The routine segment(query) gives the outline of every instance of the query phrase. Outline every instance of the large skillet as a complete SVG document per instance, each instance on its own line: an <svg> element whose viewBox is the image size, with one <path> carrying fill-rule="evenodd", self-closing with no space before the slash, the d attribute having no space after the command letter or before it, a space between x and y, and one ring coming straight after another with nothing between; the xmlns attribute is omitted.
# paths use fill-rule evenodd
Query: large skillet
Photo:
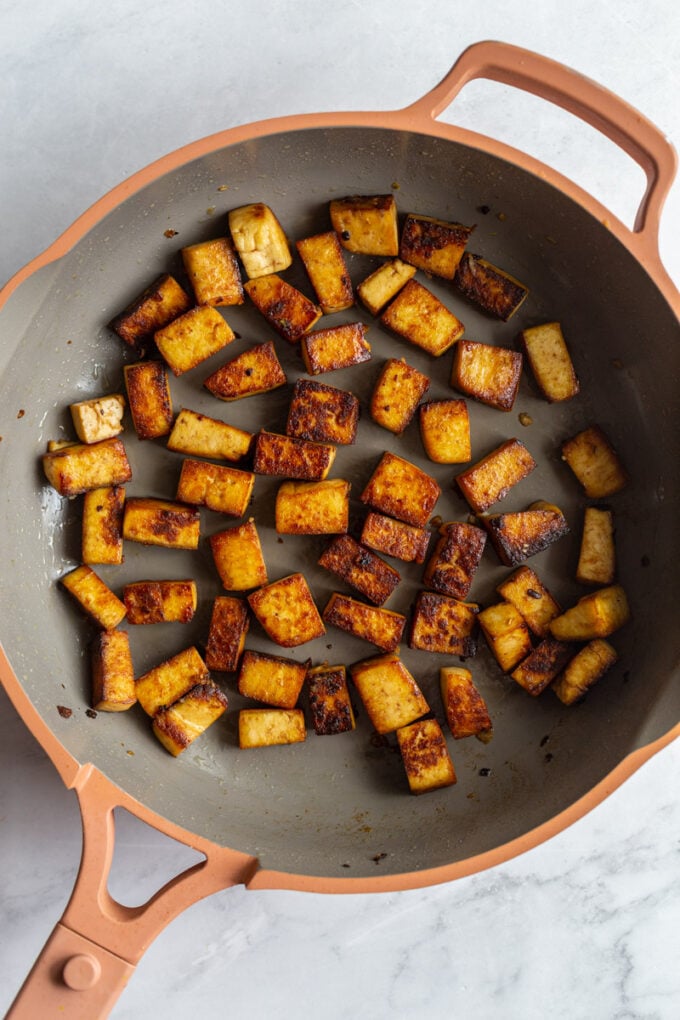
<svg viewBox="0 0 680 1020"><path fill-rule="evenodd" d="M483 43L469 48L433 92L400 112L291 117L237 128L192 144L138 173L103 198L5 288L0 304L3 504L0 528L3 567L2 679L15 705L82 804L84 853L74 894L14 1007L14 1017L35 1017L58 1000L70 1017L106 1014L152 937L192 901L231 884L330 892L400 889L441 882L496 864L546 839L590 809L677 733L678 707L675 568L678 443L673 413L677 388L679 296L658 260L659 215L675 171L674 151L649 122L599 86L544 58L503 44ZM493 714L496 736L489 745L464 740L451 747L459 778L457 787L419 798L409 797L394 747L377 744L363 715L356 733L258 753L237 751L234 677L223 677L233 710L177 761L158 746L141 711L89 718L87 648L91 633L55 581L78 560L79 509L45 486L38 462L47 440L66 434L69 402L120 388L124 351L105 323L161 271L179 271L178 247L221 233L227 209L257 199L271 204L293 238L327 227L327 201L349 193L381 193L394 187L401 212L416 211L477 225L472 248L529 284L532 294L511 324L496 323L435 280L427 283L462 317L469 338L510 345L523 325L559 318L570 341L583 389L579 398L563 406L541 402L526 378L512 414L473 407L473 460L513 434L526 443L541 465L507 504L517 510L538 497L561 503L574 535L532 561L542 577L566 605L583 593L571 580L584 497L558 454L560 441L595 421L608 432L631 475L630 487L614 499L620 576L633 604L633 621L614 638L621 662L579 706L566 709L550 692L533 700L503 676L483 646L471 666ZM582 117L622 147L645 171L647 188L632 232L587 194L544 165L507 146L436 120L464 84L477 77L504 82L542 96ZM114 845L113 811L120 806L204 854L206 860L173 880L142 908L125 908L105 888ZM144 576L197 576L202 598L194 625L145 628L132 636L137 671L204 637L211 598L218 593L209 554L164 553L128 548L124 567L101 574L115 587ZM259 479L253 510L262 526L271 578L300 568L310 577L320 606L335 585L314 568L322 543L292 539L278 543L271 527L271 486ZM206 371L173 382L173 401L252 427L281 428L290 390L234 405L218 405L200 386ZM402 356L432 376L431 396L446 396L449 359L435 363L371 325L374 360L363 374L338 372L329 382L355 388L364 403L385 356ZM360 444L339 454L335 474L351 477L357 495L384 447L422 459L415 429L396 441L364 417ZM135 469L131 493L173 497L178 461L160 444L143 444L127 438ZM370 654L369 647L332 632L292 655L351 662ZM442 661L403 649L403 657L436 705L436 676ZM445 490L436 511L445 519L466 517L466 508L452 487L453 470L430 466ZM243 345L269 335L251 308L228 313ZM506 572L488 555L472 594L484 605L494 600L494 586ZM403 591L390 606L406 611L419 585L419 572L405 568ZM296 353L278 344L290 381L302 372ZM358 280L372 267L354 258L350 270ZM248 645L272 649L254 626ZM207 514L204 534L224 525ZM517 412L529 414L534 423L524 429ZM289 279L306 286L296 267Z"/></svg>

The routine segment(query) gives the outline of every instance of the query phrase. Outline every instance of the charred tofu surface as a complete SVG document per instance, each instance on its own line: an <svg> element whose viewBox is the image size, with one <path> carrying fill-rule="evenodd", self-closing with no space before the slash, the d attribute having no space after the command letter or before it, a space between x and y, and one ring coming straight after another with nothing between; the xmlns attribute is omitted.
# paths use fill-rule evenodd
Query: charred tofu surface
<svg viewBox="0 0 680 1020"><path fill-rule="evenodd" d="M433 356L438 357L444 353L460 339L464 331L464 325L433 293L413 278L404 286L382 314L380 320L384 326L408 342L424 350Z"/></svg>
<svg viewBox="0 0 680 1020"><path fill-rule="evenodd" d="M312 328L321 316L322 310L301 292L276 274L272 274L248 281L244 289L255 306L276 332L291 344L298 343L301 337Z"/></svg>
<svg viewBox="0 0 680 1020"><path fill-rule="evenodd" d="M428 273L453 281L458 266L474 228L422 215L407 214L402 231L400 245L400 259Z"/></svg>
<svg viewBox="0 0 680 1020"><path fill-rule="evenodd" d="M128 632L122 630L113 629L100 632L92 644L92 708L97 711L112 712L125 711L137 702L133 667Z"/></svg>
<svg viewBox="0 0 680 1020"><path fill-rule="evenodd" d="M350 367L371 360L371 346L365 338L367 327L362 323L357 322L316 330L303 336L301 340L301 348L305 368L308 374L315 375Z"/></svg>
<svg viewBox="0 0 680 1020"><path fill-rule="evenodd" d="M205 661L208 669L220 672L233 672L237 670L240 658L244 650L245 642L249 627L249 617L246 603L240 599L230 596L218 596L213 602L205 656Z"/></svg>
<svg viewBox="0 0 680 1020"><path fill-rule="evenodd" d="M522 354L507 348L461 339L455 349L451 384L454 388L483 403L502 411L510 411L514 404L519 386L522 368Z"/></svg>
<svg viewBox="0 0 680 1020"><path fill-rule="evenodd" d="M345 665L322 665L308 670L306 679L310 714L316 735L331 735L350 731L355 728L355 719L347 682Z"/></svg>
<svg viewBox="0 0 680 1020"><path fill-rule="evenodd" d="M505 497L512 488L526 477L537 467L537 463L527 448L518 439L511 439L506 441L475 464L456 476L456 484L474 512L483 513L496 502Z"/></svg>
<svg viewBox="0 0 680 1020"><path fill-rule="evenodd" d="M360 414L360 404L358 398L351 393L313 380L299 379L294 386L286 424L286 433L290 436L315 442L342 445L350 445L355 444Z"/></svg>
<svg viewBox="0 0 680 1020"><path fill-rule="evenodd" d="M176 319L166 327L156 332L154 337L157 348L175 376L179 376L192 369L231 343L235 338L234 332L220 313L213 306L205 305L192 309Z"/></svg>
<svg viewBox="0 0 680 1020"><path fill-rule="evenodd" d="M484 699L473 682L471 672L467 668L454 666L440 667L439 676L442 701L447 723L454 739L462 739L474 735L483 742L488 742L492 736L492 722Z"/></svg>
<svg viewBox="0 0 680 1020"><path fill-rule="evenodd" d="M517 566L528 558L537 554L569 533L569 527L561 511L555 507L533 505L524 511L483 515L480 519L488 533L490 540L502 563L508 566Z"/></svg>
<svg viewBox="0 0 680 1020"><path fill-rule="evenodd" d="M468 595L486 544L486 532L474 525L462 522L449 522L442 525L439 532L440 536L423 575L424 584L438 592L463 601Z"/></svg>
<svg viewBox="0 0 680 1020"><path fill-rule="evenodd" d="M351 196L341 199L332 200L329 205L330 218L334 230L338 236L342 247L351 252L367 255L386 256L396 256L399 252L399 239L396 201L392 194L372 196Z"/></svg>
<svg viewBox="0 0 680 1020"><path fill-rule="evenodd" d="M368 547L405 562L423 563L425 559L430 539L430 532L387 516L370 511L366 516L361 533L361 542Z"/></svg>
<svg viewBox="0 0 680 1020"><path fill-rule="evenodd" d="M148 545L192 550L197 549L200 535L200 517L198 509L178 503L153 498L129 497L125 505L123 523L123 540L137 542Z"/></svg>
<svg viewBox="0 0 680 1020"><path fill-rule="evenodd" d="M139 581L125 586L123 590L123 600L126 608L128 624L141 625L172 622L187 623L192 620L197 606L197 588L194 580L163 580L161 581Z"/></svg>
<svg viewBox="0 0 680 1020"><path fill-rule="evenodd" d="M384 263L360 283L357 289L357 293L362 303L372 315L377 316L382 310L398 293L401 289L416 274L416 268L399 259L395 259Z"/></svg>
<svg viewBox="0 0 680 1020"><path fill-rule="evenodd" d="M323 314L332 314L346 309L354 305L354 295L351 281L337 233L333 230L301 239L296 242L296 247L316 295Z"/></svg>
<svg viewBox="0 0 680 1020"><path fill-rule="evenodd" d="M247 649L242 655L238 678L238 689L243 696L279 708L294 709L303 686L308 666L304 663Z"/></svg>
<svg viewBox="0 0 680 1020"><path fill-rule="evenodd" d="M331 469L336 453L335 446L312 442L307 440L265 431L263 430L256 437L254 446L253 473L312 481L324 480Z"/></svg>
<svg viewBox="0 0 680 1020"><path fill-rule="evenodd" d="M255 519L251 518L243 524L214 533L208 538L215 565L224 588L228 591L243 591L259 587L269 582L257 527Z"/></svg>
<svg viewBox="0 0 680 1020"><path fill-rule="evenodd" d="M520 334L520 342L537 385L545 399L552 403L571 399L579 393L579 384L564 336L559 322L550 322L523 330Z"/></svg>
<svg viewBox="0 0 680 1020"><path fill-rule="evenodd" d="M400 574L369 549L364 547L349 535L342 535L333 539L318 561L320 565L334 574L353 588L375 605L381 606L390 596L400 581Z"/></svg>
<svg viewBox="0 0 680 1020"><path fill-rule="evenodd" d="M205 388L214 396L221 400L232 401L264 393L285 385L287 379L275 351L274 345L271 340L248 349L226 363L204 381Z"/></svg>
<svg viewBox="0 0 680 1020"><path fill-rule="evenodd" d="M386 515L394 517L416 527L423 527L428 521L441 492L437 482L416 465L386 450L370 478L360 497L361 502Z"/></svg>
<svg viewBox="0 0 680 1020"><path fill-rule="evenodd" d="M462 399L429 401L419 406L419 423L421 437L426 454L434 463L467 463L471 458L471 442L469 414L466 402Z"/></svg>
<svg viewBox="0 0 680 1020"><path fill-rule="evenodd" d="M124 366L124 376L130 412L137 435L142 440L154 439L170 434L174 418L168 375L164 365L157 361L146 361Z"/></svg>
<svg viewBox="0 0 680 1020"><path fill-rule="evenodd" d="M457 781L454 767L449 754L444 735L436 719L432 718L418 721L397 730L397 740L411 793L418 795L453 785Z"/></svg>
<svg viewBox="0 0 680 1020"><path fill-rule="evenodd" d="M319 637L325 634L325 628L304 575L300 573L295 573L260 588L247 597L249 605L254 615L270 639L283 647L295 647Z"/></svg>
<svg viewBox="0 0 680 1020"><path fill-rule="evenodd" d="M193 456L235 462L246 456L251 448L253 437L251 433L228 424L222 421L182 407L176 418L167 442L168 449Z"/></svg>
<svg viewBox="0 0 680 1020"><path fill-rule="evenodd" d="M197 304L203 306L233 306L243 304L244 296L241 274L233 243L229 237L221 237L182 248L182 256L184 267L193 289Z"/></svg>
<svg viewBox="0 0 680 1020"><path fill-rule="evenodd" d="M562 459L567 463L582 486L586 496L591 499L602 499L620 492L629 483L629 477L616 452L602 429L596 424L584 430L562 444Z"/></svg>
<svg viewBox="0 0 680 1020"><path fill-rule="evenodd" d="M371 398L370 409L371 416L376 423L396 434L401 434L412 420L420 400L429 388L430 380L426 375L408 364L402 359L389 359L385 364L375 384Z"/></svg>
<svg viewBox="0 0 680 1020"><path fill-rule="evenodd" d="M409 639L409 648L425 651L459 656L466 658L475 655L477 646L476 627L479 608L476 604L467 604L439 593L424 591L417 596L413 609Z"/></svg>
<svg viewBox="0 0 680 1020"><path fill-rule="evenodd" d="M367 604L337 592L332 594L322 614L324 622L371 643L386 652L393 652L398 648L407 619L401 614L379 607Z"/></svg>
<svg viewBox="0 0 680 1020"><path fill-rule="evenodd" d="M455 284L465 296L495 318L507 321L512 317L528 296L529 290L521 282L498 267L477 255L465 251L458 266L455 277Z"/></svg>
<svg viewBox="0 0 680 1020"><path fill-rule="evenodd" d="M549 636L537 645L511 672L510 677L533 696L538 696L552 683L563 668L575 653L575 649L572 644L559 641Z"/></svg>
<svg viewBox="0 0 680 1020"><path fill-rule="evenodd" d="M340 534L347 532L349 524L349 501L350 483L342 479L328 479L317 482L290 481L282 483L277 492L275 506L275 527L278 534L307 535Z"/></svg>
<svg viewBox="0 0 680 1020"><path fill-rule="evenodd" d="M361 661L351 666L351 675L374 729L381 734L392 732L414 721L429 712L429 706L417 682L396 654L391 653Z"/></svg>
<svg viewBox="0 0 680 1020"><path fill-rule="evenodd" d="M268 709L244 709L239 712L238 730L239 734L239 745L241 749L286 745L302 742L306 739L306 730L303 710L297 709L290 710L272 708Z"/></svg>
<svg viewBox="0 0 680 1020"><path fill-rule="evenodd" d="M152 730L162 745L174 756L178 756L211 725L224 714L229 704L224 693L211 681L199 684L171 705L160 709L153 718Z"/></svg>
<svg viewBox="0 0 680 1020"><path fill-rule="evenodd" d="M118 315L110 322L110 326L127 345L133 347L146 340L178 316L189 310L192 304L191 298L175 279L168 274L163 274L139 295Z"/></svg>
<svg viewBox="0 0 680 1020"><path fill-rule="evenodd" d="M68 498L96 489L121 485L131 480L132 472L123 442L118 437L91 444L70 444L44 454L42 458L43 470L48 481L60 495Z"/></svg>
<svg viewBox="0 0 680 1020"><path fill-rule="evenodd" d="M82 561L86 564L121 564L123 560L123 515L125 499L125 490L123 486L116 485L94 489L84 494L83 501L82 532Z"/></svg>

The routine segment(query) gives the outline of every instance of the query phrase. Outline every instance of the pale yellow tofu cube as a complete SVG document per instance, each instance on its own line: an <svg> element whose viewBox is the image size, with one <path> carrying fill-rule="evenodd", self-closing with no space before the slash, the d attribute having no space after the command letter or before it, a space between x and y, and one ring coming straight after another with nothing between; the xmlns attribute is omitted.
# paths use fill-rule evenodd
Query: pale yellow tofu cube
<svg viewBox="0 0 680 1020"><path fill-rule="evenodd" d="M391 653L354 663L351 667L351 676L371 722L376 731L381 734L392 732L412 722L429 712L429 706L418 684L397 654Z"/></svg>
<svg viewBox="0 0 680 1020"><path fill-rule="evenodd" d="M602 429L596 424L584 430L562 444L562 459L567 463L582 486L586 496L591 499L602 499L618 493L629 483L629 477L612 445Z"/></svg>
<svg viewBox="0 0 680 1020"><path fill-rule="evenodd" d="M264 203L256 202L231 210L228 215L229 228L235 248L249 279L257 278L273 273L280 273L292 264L292 256L284 230L271 208Z"/></svg>
<svg viewBox="0 0 680 1020"><path fill-rule="evenodd" d="M595 507L587 507L584 512L582 535L576 574L576 579L582 584L607 585L613 583L616 573L616 554L614 538L614 523L612 511Z"/></svg>
<svg viewBox="0 0 680 1020"><path fill-rule="evenodd" d="M630 608L625 591L621 585L616 584L601 588L591 594L584 596L572 607L550 622L550 631L557 639L567 641L588 641L594 638L606 638L630 620Z"/></svg>
<svg viewBox="0 0 680 1020"><path fill-rule="evenodd" d="M358 296L366 308L375 316L395 297L401 289L416 273L416 267L409 265L397 258L383 264L360 283L357 289Z"/></svg>
<svg viewBox="0 0 680 1020"><path fill-rule="evenodd" d="M579 382L559 322L549 322L522 330L520 340L536 382L544 398L552 403L571 399L579 393Z"/></svg>
<svg viewBox="0 0 680 1020"><path fill-rule="evenodd" d="M478 621L489 647L501 668L505 672L509 672L531 652L532 646L530 633L524 620L516 608L510 603L501 602L483 609L478 615Z"/></svg>
<svg viewBox="0 0 680 1020"><path fill-rule="evenodd" d="M106 396L77 402L70 405L70 409L75 430L78 437L83 443L89 444L115 437L123 431L123 417L125 409L125 398L120 394L113 394Z"/></svg>
<svg viewBox="0 0 680 1020"><path fill-rule="evenodd" d="M606 641L598 638L590 641L572 658L551 688L565 705L570 705L581 699L588 691L618 660L618 652Z"/></svg>
<svg viewBox="0 0 680 1020"><path fill-rule="evenodd" d="M253 437L251 433L216 419L188 409L182 408L176 418L167 442L168 449L181 453L211 459L225 460L235 462L247 455L251 446Z"/></svg>
<svg viewBox="0 0 680 1020"><path fill-rule="evenodd" d="M244 709L239 712L239 745L241 749L292 744L302 742L306 739L304 713L298 709L287 710L275 709Z"/></svg>
<svg viewBox="0 0 680 1020"><path fill-rule="evenodd" d="M397 731L397 739L411 792L416 795L451 786L457 781L454 767L449 754L444 735L438 722L434 718L415 722Z"/></svg>

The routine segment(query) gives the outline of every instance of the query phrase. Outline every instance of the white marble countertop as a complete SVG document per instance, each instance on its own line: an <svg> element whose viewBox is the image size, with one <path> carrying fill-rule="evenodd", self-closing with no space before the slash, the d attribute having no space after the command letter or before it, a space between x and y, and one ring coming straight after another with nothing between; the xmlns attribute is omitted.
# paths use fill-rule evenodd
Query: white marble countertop
<svg viewBox="0 0 680 1020"><path fill-rule="evenodd" d="M680 144L680 9L675 0L622 0L525 3L489 0L485 4L339 0L323 9L314 0L251 0L250 4L111 1L107 6L66 0L35 0L29 5L0 3L0 60L2 72L0 284L41 251L91 203L125 177L171 149L226 127L282 114L341 109L390 109L404 106L434 86L469 42L494 37L542 52L590 76L626 99ZM599 807L555 839L501 866L448 885L410 892L357 897L229 890L198 903L170 925L150 949L111 1015L121 1020L170 1011L209 1020L224 1016L371 1017L398 1020L419 1016L583 1020L671 1020L680 1015L680 877L678 863L680 748L677 742L656 756ZM2 693L0 928L0 1007L6 1010L67 900L78 865L80 832L77 804ZM607 143L574 142L564 114L531 106L510 124L482 86L470 86L448 115L452 120L513 142L571 175L629 222L641 193L640 174ZM156 888L152 870L178 871L187 852L132 820L119 826L114 891L134 902ZM676 186L666 208L660 251L671 276L680 283L680 189Z"/></svg>

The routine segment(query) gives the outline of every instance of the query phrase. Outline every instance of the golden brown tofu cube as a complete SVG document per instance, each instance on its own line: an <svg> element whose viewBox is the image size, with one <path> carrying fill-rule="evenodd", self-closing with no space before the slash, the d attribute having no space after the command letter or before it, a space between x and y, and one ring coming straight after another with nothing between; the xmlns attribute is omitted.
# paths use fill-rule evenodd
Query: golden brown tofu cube
<svg viewBox="0 0 680 1020"><path fill-rule="evenodd" d="M398 293L402 288L416 273L416 267L409 265L397 258L389 262L385 262L359 284L357 292L361 301L371 314L377 316L380 312Z"/></svg>
<svg viewBox="0 0 680 1020"><path fill-rule="evenodd" d="M122 530L125 490L123 486L100 487L84 494L83 505L82 528L81 534L82 562L88 564L119 564L123 562L123 539Z"/></svg>
<svg viewBox="0 0 680 1020"><path fill-rule="evenodd" d="M210 676L205 663L194 646L190 646L146 672L136 680L136 694L140 705L149 716L154 717L159 710L174 703L198 685L208 683Z"/></svg>
<svg viewBox="0 0 680 1020"><path fill-rule="evenodd" d="M155 331L162 328L175 318L189 309L192 303L190 297L173 277L167 274L163 274L137 297L118 315L110 322L110 326L127 345L134 346L150 337Z"/></svg>
<svg viewBox="0 0 680 1020"><path fill-rule="evenodd" d="M255 519L251 518L248 521L236 527L229 528L211 535L209 541L216 568L224 588L229 591L243 591L267 584L268 578Z"/></svg>
<svg viewBox="0 0 680 1020"><path fill-rule="evenodd" d="M107 630L98 634L93 643L92 650L92 708L97 711L118 712L128 710L137 700L128 632L119 630Z"/></svg>
<svg viewBox="0 0 680 1020"><path fill-rule="evenodd" d="M264 393L286 384L286 375L277 357L273 343L268 341L248 349L226 363L204 381L204 387L220 400L232 401Z"/></svg>
<svg viewBox="0 0 680 1020"><path fill-rule="evenodd" d="M568 641L588 641L594 638L605 638L627 623L630 618L630 609L625 591L620 584L607 586L581 598L575 605L550 622L550 633L559 640Z"/></svg>
<svg viewBox="0 0 680 1020"><path fill-rule="evenodd" d="M510 676L532 696L538 696L550 685L573 655L575 650L572 644L560 641L548 636L529 653L511 672Z"/></svg>
<svg viewBox="0 0 680 1020"><path fill-rule="evenodd" d="M244 294L240 270L231 238L221 237L185 247L181 251L184 267L193 289L197 304L204 306L231 306L243 304Z"/></svg>
<svg viewBox="0 0 680 1020"><path fill-rule="evenodd" d="M437 720L428 719L415 722L397 730L397 739L411 793L417 795L454 785L457 780L454 767L447 748L445 737Z"/></svg>
<svg viewBox="0 0 680 1020"><path fill-rule="evenodd" d="M371 398L370 411L371 416L376 423L396 434L401 434L411 421L421 398L429 388L430 382L428 377L401 359L389 359L385 364L375 384Z"/></svg>
<svg viewBox="0 0 680 1020"><path fill-rule="evenodd" d="M474 735L483 742L489 742L492 736L492 724L485 701L473 682L471 672L463 667L450 666L440 668L440 687L445 716L452 735L456 739L462 739Z"/></svg>
<svg viewBox="0 0 680 1020"><path fill-rule="evenodd" d="M408 214L403 225L400 246L400 258L405 262L433 275L449 280L453 280L458 266L474 228L422 215Z"/></svg>
<svg viewBox="0 0 680 1020"><path fill-rule="evenodd" d="M290 343L297 343L304 334L308 332L321 316L321 309L311 301L301 292L276 274L272 274L248 281L245 285L245 290L255 306L276 332Z"/></svg>
<svg viewBox="0 0 680 1020"><path fill-rule="evenodd" d="M123 522L123 539L149 545L192 550L197 548L200 534L200 516L197 508L153 498L131 497L126 500Z"/></svg>
<svg viewBox="0 0 680 1020"><path fill-rule="evenodd" d="M211 306L203 305L192 309L179 317L154 335L156 346L175 376L179 376L193 368L224 348L235 339L235 334L217 309Z"/></svg>
<svg viewBox="0 0 680 1020"><path fill-rule="evenodd" d="M287 419L286 432L290 436L316 442L325 442L338 445L353 445L356 439L360 410L359 400L352 393L312 380L300 379L295 382Z"/></svg>
<svg viewBox="0 0 680 1020"><path fill-rule="evenodd" d="M68 573L61 578L61 583L89 617L105 630L113 629L118 626L125 617L126 609L124 604L95 572L87 565L81 565Z"/></svg>
<svg viewBox="0 0 680 1020"><path fill-rule="evenodd" d="M530 633L524 619L511 603L502 602L483 609L478 615L479 624L489 647L501 668L505 672L509 672L531 652L532 646Z"/></svg>
<svg viewBox="0 0 680 1020"><path fill-rule="evenodd" d="M618 660L618 653L609 643L601 639L594 639L582 648L569 662L561 674L554 683L552 689L561 701L566 705L570 705L582 698L587 692Z"/></svg>
<svg viewBox="0 0 680 1020"><path fill-rule="evenodd" d="M471 459L471 446L469 412L464 399L452 399L426 402L419 406L419 424L422 441L428 458L436 463L465 463Z"/></svg>
<svg viewBox="0 0 680 1020"><path fill-rule="evenodd" d="M243 652L238 678L238 690L245 697L280 708L292 709L296 705L305 679L308 663L296 661L249 650Z"/></svg>
<svg viewBox="0 0 680 1020"><path fill-rule="evenodd" d="M609 510L592 507L587 507L584 512L583 526L579 556L576 572L576 580L585 584L607 585L613 583L616 573L616 555L614 539L614 528L613 513Z"/></svg>
<svg viewBox="0 0 680 1020"><path fill-rule="evenodd" d="M409 647L414 649L460 656L465 658L475 655L477 644L475 632L478 612L478 606L474 604L467 604L438 593L423 591L417 597L413 610L409 640Z"/></svg>
<svg viewBox="0 0 680 1020"><path fill-rule="evenodd" d="M538 465L527 448L518 439L509 439L472 466L456 476L456 484L474 512L482 513L495 503L506 496L509 490L529 475Z"/></svg>
<svg viewBox="0 0 680 1020"><path fill-rule="evenodd" d="M253 279L280 272L288 268L292 262L292 256L284 230L270 207L263 203L258 202L232 209L228 215L229 229L237 252L249 279Z"/></svg>
<svg viewBox="0 0 680 1020"><path fill-rule="evenodd" d="M549 322L522 330L520 334L520 341L535 380L543 396L550 402L558 402L570 399L579 393L579 382L559 322Z"/></svg>
<svg viewBox="0 0 680 1020"><path fill-rule="evenodd" d="M362 502L383 513L418 527L423 527L428 521L441 492L440 488L436 481L417 466L386 450L359 498Z"/></svg>
<svg viewBox="0 0 680 1020"><path fill-rule="evenodd" d="M252 494L255 477L253 473L230 467L214 465L208 462L186 458L183 462L177 489L176 497L178 501L205 507L211 510L239 518L245 513Z"/></svg>
<svg viewBox="0 0 680 1020"><path fill-rule="evenodd" d="M612 495L622 490L629 483L629 478L608 438L598 425L593 425L562 444L562 459L567 463L582 486L586 496L592 499L601 499Z"/></svg>
<svg viewBox="0 0 680 1020"><path fill-rule="evenodd" d="M375 550L403 561L420 563L424 562L431 534L423 528L419 528L381 514L369 512L364 522L360 538L363 544Z"/></svg>
<svg viewBox="0 0 680 1020"><path fill-rule="evenodd" d="M168 622L188 623L193 619L197 604L197 589L194 580L139 581L126 585L123 590L123 600L126 607L128 624L143 625Z"/></svg>
<svg viewBox="0 0 680 1020"><path fill-rule="evenodd" d="M324 665L307 670L307 678L309 705L312 722L316 735L330 735L349 731L355 728L355 720L347 683L345 665L333 666Z"/></svg>
<svg viewBox="0 0 680 1020"><path fill-rule="evenodd" d="M219 460L237 461L247 455L250 449L253 437L251 433L235 427L217 419L183 408L177 416L167 442L168 449L185 454Z"/></svg>
<svg viewBox="0 0 680 1020"><path fill-rule="evenodd" d="M334 538L319 559L318 563L355 589L375 605L382 605L391 595L401 579L399 573L371 551L358 543L349 534Z"/></svg>
<svg viewBox="0 0 680 1020"><path fill-rule="evenodd" d="M342 479L328 479L317 482L306 482L292 481L284 482L278 489L275 506L275 529L280 534L338 534L347 532L349 523L349 501L350 483Z"/></svg>
<svg viewBox="0 0 680 1020"><path fill-rule="evenodd" d="M423 583L438 592L462 600L467 597L482 556L486 542L486 534L482 529L464 522L449 522L442 525L439 530L440 537L423 574Z"/></svg>
<svg viewBox="0 0 680 1020"><path fill-rule="evenodd" d="M306 371L312 376L349 367L371 360L371 348L365 337L367 327L362 323L350 323L313 331L301 338L301 350Z"/></svg>
<svg viewBox="0 0 680 1020"><path fill-rule="evenodd" d="M306 737L304 714L300 709L287 710L281 709L244 709L239 712L239 745L241 749L281 745L287 745L304 741Z"/></svg>
<svg viewBox="0 0 680 1020"><path fill-rule="evenodd" d="M138 438L142 440L153 439L169 434L173 424L173 409L168 376L165 367L157 360L125 365L123 370L130 411Z"/></svg>
<svg viewBox="0 0 680 1020"><path fill-rule="evenodd" d="M414 721L431 710L417 682L395 652L364 660L350 666L351 675L374 729L381 734L390 733Z"/></svg>
<svg viewBox="0 0 680 1020"><path fill-rule="evenodd" d="M407 619L401 614L379 607L371 606L339 593L333 593L330 598L322 614L323 621L356 637L372 643L386 652L392 652L398 647Z"/></svg>
<svg viewBox="0 0 680 1020"><path fill-rule="evenodd" d="M242 600L229 596L219 596L214 600L209 629L205 657L206 664L209 669L224 672L235 672L244 649L245 641L249 627L249 620L247 606Z"/></svg>
<svg viewBox="0 0 680 1020"><path fill-rule="evenodd" d="M541 638L548 636L550 621L561 613L561 608L535 572L529 566L521 566L497 586L496 590L505 600L513 604L524 619L532 633Z"/></svg>
<svg viewBox="0 0 680 1020"><path fill-rule="evenodd" d="M306 580L302 573L294 573L260 588L247 597L251 610L269 638L277 644L287 648L295 647L317 638L325 634L325 629Z"/></svg>
<svg viewBox="0 0 680 1020"><path fill-rule="evenodd" d="M228 701L223 692L212 682L199 684L171 705L158 711L153 720L152 730L163 746L174 756L178 756L228 709Z"/></svg>
<svg viewBox="0 0 680 1020"><path fill-rule="evenodd" d="M47 444L47 452L51 453L70 447L79 445L76 441L72 440L60 439L62 440L49 440Z"/></svg>
<svg viewBox="0 0 680 1020"><path fill-rule="evenodd" d="M530 557L542 551L569 533L569 527L561 511L556 507L533 504L525 511L484 515L479 518L486 529L492 544L503 564L507 566L517 566Z"/></svg>
<svg viewBox="0 0 680 1020"><path fill-rule="evenodd" d="M511 410L515 401L520 381L522 366L522 355L507 348L461 339L455 349L451 381L453 387L484 404L506 412Z"/></svg>
<svg viewBox="0 0 680 1020"><path fill-rule="evenodd" d="M42 458L43 469L48 481L60 495L68 498L95 489L120 485L130 480L132 473L123 442L115 437L95 444L72 444L44 454Z"/></svg>
<svg viewBox="0 0 680 1020"><path fill-rule="evenodd" d="M347 309L354 304L354 296L351 282L337 234L333 231L329 231L296 241L296 247L315 292L319 304L324 314L330 314Z"/></svg>
<svg viewBox="0 0 680 1020"><path fill-rule="evenodd" d="M435 357L439 357L459 340L464 331L464 325L435 295L416 280L412 278L399 292L380 317L380 322L397 335Z"/></svg>
<svg viewBox="0 0 680 1020"><path fill-rule="evenodd" d="M117 436L123 431L123 416L125 408L125 398L119 394L112 394L107 396L82 401L69 405L75 430L80 441L87 444L94 443Z"/></svg>
<svg viewBox="0 0 680 1020"><path fill-rule="evenodd" d="M352 252L368 255L397 256L399 249L397 209L393 194L372 196L351 196L331 201L329 207L330 219L343 247Z"/></svg>
<svg viewBox="0 0 680 1020"><path fill-rule="evenodd" d="M515 278L479 256L465 251L458 266L455 277L456 285L466 297L491 315L504 321L508 321L526 299L529 290Z"/></svg>
<svg viewBox="0 0 680 1020"><path fill-rule="evenodd" d="M334 460L336 451L334 446L269 432L263 430L256 436L254 452L253 471L258 474L312 481L322 480L327 477Z"/></svg>

